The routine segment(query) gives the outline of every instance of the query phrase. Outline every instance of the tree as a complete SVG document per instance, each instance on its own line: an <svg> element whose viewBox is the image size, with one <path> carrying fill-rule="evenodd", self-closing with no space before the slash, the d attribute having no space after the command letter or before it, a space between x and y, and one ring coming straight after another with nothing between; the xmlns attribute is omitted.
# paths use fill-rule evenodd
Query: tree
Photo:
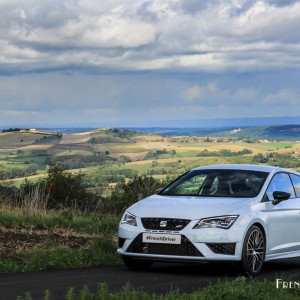
<svg viewBox="0 0 300 300"><path fill-rule="evenodd" d="M43 187L42 190L46 192L48 197L47 208L50 209L56 209L69 208L82 210L91 209L95 207L98 200L98 196L86 190L84 186L84 180L85 174L83 173L71 174L73 173L66 172L61 164L56 164L51 166L48 171L48 175L45 179L35 183L31 183L27 182L24 186L21 187L23 193L27 194L31 194L38 186Z"/></svg>
<svg viewBox="0 0 300 300"><path fill-rule="evenodd" d="M121 213L129 206L136 202L142 198L154 194L156 190L164 185L164 182L157 180L151 176L142 175L144 176L137 176L132 179L128 183L118 184L115 190L112 194L109 200L104 202L104 211L112 211L116 213Z"/></svg>
<svg viewBox="0 0 300 300"><path fill-rule="evenodd" d="M49 201L51 208L63 208L70 207L75 208L77 207L82 208L86 206L87 202L92 195L86 191L83 185L83 180L86 174L79 172L81 173L74 174L64 171L63 166L59 164L55 164L49 168L48 172L48 176L46 179L46 183L49 189L50 195Z"/></svg>

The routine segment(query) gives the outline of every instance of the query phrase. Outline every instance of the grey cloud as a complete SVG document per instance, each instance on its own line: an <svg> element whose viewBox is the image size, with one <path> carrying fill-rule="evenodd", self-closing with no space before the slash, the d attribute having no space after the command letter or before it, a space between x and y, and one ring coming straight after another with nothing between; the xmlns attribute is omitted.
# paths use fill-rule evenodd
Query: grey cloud
<svg viewBox="0 0 300 300"><path fill-rule="evenodd" d="M278 107L282 106L286 106L290 107L293 105L297 105L299 102L299 96L296 92L291 89L286 88L282 88L271 94L266 95L264 99L264 103Z"/></svg>
<svg viewBox="0 0 300 300"><path fill-rule="evenodd" d="M292 5L300 1L298 0L268 0L265 2L268 2L273 5L281 7L279 6L287 6Z"/></svg>
<svg viewBox="0 0 300 300"><path fill-rule="evenodd" d="M208 117L245 116L292 114L300 109L298 102L299 89L300 37L300 1L217 0L207 1L185 0L100 0L1 0L0 7L0 83L1 120L34 118L38 121L56 119L60 122L73 119L111 120L141 120L178 119L202 116Z"/></svg>
<svg viewBox="0 0 300 300"><path fill-rule="evenodd" d="M75 67L88 69L92 67L100 69L115 70L119 68L130 71L153 70L196 70L205 72L236 71L253 71L253 67L268 70L274 68L274 61L268 59L269 53L280 54L281 63L277 68L288 68L299 61L299 51L292 49L300 39L299 27L300 5L298 1L279 1L275 6L275 1L220 1L170 1L155 0L151 1L96 1L36 0L20 1L15 0L11 2L5 1L1 4L0 17L1 22L0 37L0 65L13 72L15 66L19 71L65 69Z"/></svg>

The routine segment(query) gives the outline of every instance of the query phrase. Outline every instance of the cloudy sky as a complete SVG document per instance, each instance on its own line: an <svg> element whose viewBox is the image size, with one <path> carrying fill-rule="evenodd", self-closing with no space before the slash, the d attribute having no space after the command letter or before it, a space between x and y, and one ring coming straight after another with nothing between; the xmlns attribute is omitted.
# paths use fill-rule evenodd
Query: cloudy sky
<svg viewBox="0 0 300 300"><path fill-rule="evenodd" d="M74 124L79 125L98 124L102 126L159 126L162 120L171 120L284 116L295 116L300 114L300 1L282 0L152 0L0 0L0 125L12 126L21 124L52 125L60 126Z"/></svg>

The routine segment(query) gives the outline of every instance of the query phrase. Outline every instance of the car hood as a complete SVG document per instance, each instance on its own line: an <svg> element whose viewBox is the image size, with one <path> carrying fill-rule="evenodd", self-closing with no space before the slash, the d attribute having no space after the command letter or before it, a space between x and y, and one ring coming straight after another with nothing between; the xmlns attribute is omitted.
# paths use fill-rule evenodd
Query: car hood
<svg viewBox="0 0 300 300"><path fill-rule="evenodd" d="M226 198L210 197L176 196L165 196L155 195L144 199L136 203L129 208L128 207L128 212L140 218L143 217L172 218L177 218L190 219L192 220L207 217L217 216L229 214L236 212L237 209L249 205L254 202L254 198Z"/></svg>

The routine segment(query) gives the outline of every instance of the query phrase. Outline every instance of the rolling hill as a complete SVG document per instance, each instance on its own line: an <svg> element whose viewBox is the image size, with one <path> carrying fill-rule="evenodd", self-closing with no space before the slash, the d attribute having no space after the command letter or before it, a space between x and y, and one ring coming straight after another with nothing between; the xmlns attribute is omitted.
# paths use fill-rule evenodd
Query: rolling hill
<svg viewBox="0 0 300 300"><path fill-rule="evenodd" d="M244 127L233 127L211 128L149 128L137 128L141 131L147 133L154 133L159 134L163 136L207 136L241 138L253 138L273 140L280 140L285 141L289 140L294 141L300 141L300 125L275 125L273 126Z"/></svg>

